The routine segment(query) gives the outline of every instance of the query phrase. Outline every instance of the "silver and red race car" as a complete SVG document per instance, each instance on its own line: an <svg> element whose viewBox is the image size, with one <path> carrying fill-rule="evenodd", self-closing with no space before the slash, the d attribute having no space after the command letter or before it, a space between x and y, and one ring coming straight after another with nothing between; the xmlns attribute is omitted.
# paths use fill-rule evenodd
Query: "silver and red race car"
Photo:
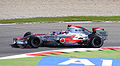
<svg viewBox="0 0 120 66"><path fill-rule="evenodd" d="M70 24L68 24L67 29L66 31L57 32L47 33L34 34L30 32L26 32L22 38L13 38L13 44L11 44L12 47L21 48L37 48L41 46L48 46L46 45L55 46L67 46L71 45L86 46L94 48L98 48L102 46L104 42L107 38L108 35L106 31L103 30L105 29L97 28L92 28L92 31L90 31L83 27L79 26L73 26Z"/></svg>

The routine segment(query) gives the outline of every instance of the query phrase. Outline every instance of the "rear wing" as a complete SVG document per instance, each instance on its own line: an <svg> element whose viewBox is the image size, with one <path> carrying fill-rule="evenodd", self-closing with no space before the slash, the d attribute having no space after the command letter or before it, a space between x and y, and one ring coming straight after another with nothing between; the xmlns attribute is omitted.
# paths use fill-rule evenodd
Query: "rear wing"
<svg viewBox="0 0 120 66"><path fill-rule="evenodd" d="M103 40L107 40L108 38L108 34L104 29L98 28L93 28L93 33L95 33L100 36Z"/></svg>

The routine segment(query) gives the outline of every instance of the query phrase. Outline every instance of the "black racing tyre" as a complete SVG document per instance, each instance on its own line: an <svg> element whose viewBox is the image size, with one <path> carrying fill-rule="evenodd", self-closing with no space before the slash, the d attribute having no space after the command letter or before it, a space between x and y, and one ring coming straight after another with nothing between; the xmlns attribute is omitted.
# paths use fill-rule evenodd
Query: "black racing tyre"
<svg viewBox="0 0 120 66"><path fill-rule="evenodd" d="M29 40L30 45L34 48L39 48L37 47L43 46L43 42L39 37L31 36Z"/></svg>
<svg viewBox="0 0 120 66"><path fill-rule="evenodd" d="M98 36L94 35L94 36L90 38L90 40L89 47L96 48L100 48L103 44L104 43L103 39L102 39Z"/></svg>
<svg viewBox="0 0 120 66"><path fill-rule="evenodd" d="M23 37L25 37L29 35L33 35L32 34L31 32L26 32Z"/></svg>

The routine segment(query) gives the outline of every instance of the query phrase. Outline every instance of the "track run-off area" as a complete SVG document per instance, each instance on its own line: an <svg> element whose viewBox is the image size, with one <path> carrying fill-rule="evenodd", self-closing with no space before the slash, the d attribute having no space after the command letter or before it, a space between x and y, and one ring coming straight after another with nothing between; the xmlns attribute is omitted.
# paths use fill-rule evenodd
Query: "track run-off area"
<svg viewBox="0 0 120 66"><path fill-rule="evenodd" d="M25 32L31 31L33 33L43 33L57 31L66 30L67 24L71 24L68 22L66 23L41 23L25 24L8 24L8 25L6 24L0 25L0 57L8 56L13 55L22 54L26 53L37 52L51 50L63 49L68 48L82 48L77 46L75 47L40 47L36 49L23 49L17 48L13 48L9 45L12 43L13 38L17 37L21 37L23 36ZM92 22L94 23L88 22L78 22L80 23L74 22L76 23L71 23L73 25L82 26L90 30L92 30L93 27L100 27L106 29L104 30L108 32L108 41L107 39L102 47L120 47L120 29L119 31L120 23L118 22L108 22L110 23L104 22Z"/></svg>

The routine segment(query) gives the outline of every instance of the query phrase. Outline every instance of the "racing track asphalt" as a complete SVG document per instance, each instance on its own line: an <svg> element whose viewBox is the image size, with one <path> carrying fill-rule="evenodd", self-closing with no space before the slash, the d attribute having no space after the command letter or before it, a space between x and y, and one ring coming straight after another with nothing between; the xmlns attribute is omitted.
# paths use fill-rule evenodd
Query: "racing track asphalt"
<svg viewBox="0 0 120 66"><path fill-rule="evenodd" d="M44 33L48 32L57 31L65 30L67 25L66 23L36 23L34 24L24 24L8 25L0 25L0 57L8 56L13 55L26 53L33 52L43 51L48 50L68 48L72 48L70 47L40 47L37 49L22 49L16 48L12 48L8 45L12 43L12 39L15 37L19 37L23 36L24 33L28 31L30 31L34 33ZM71 24L74 25L78 25L88 28L90 31L92 27L101 27L103 28L108 32L109 36L107 42L106 40L103 46L104 47L113 47L120 46L120 23L81 23L77 24Z"/></svg>

